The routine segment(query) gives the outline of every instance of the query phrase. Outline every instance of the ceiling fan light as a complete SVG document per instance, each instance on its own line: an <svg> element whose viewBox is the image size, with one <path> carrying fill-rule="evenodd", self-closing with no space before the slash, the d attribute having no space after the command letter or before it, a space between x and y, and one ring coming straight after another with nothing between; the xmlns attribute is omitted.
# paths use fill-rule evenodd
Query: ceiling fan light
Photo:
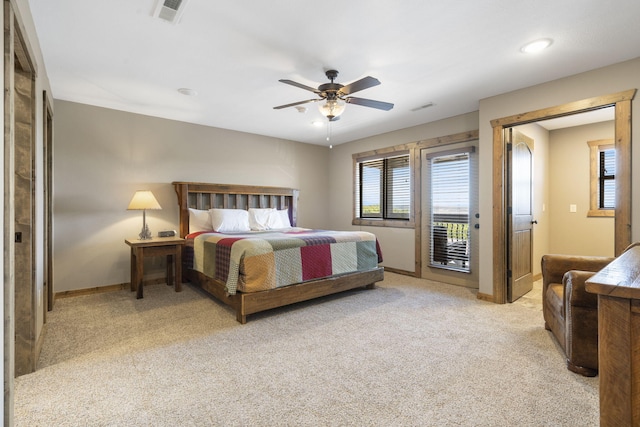
<svg viewBox="0 0 640 427"><path fill-rule="evenodd" d="M321 114L331 120L335 118L340 116L343 112L345 108L346 103L342 100L338 99L328 100L323 104L319 105L319 110Z"/></svg>

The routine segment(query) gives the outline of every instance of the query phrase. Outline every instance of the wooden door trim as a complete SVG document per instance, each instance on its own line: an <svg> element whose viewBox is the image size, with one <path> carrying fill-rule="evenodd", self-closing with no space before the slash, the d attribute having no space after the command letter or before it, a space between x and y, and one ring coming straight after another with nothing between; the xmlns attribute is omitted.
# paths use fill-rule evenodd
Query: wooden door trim
<svg viewBox="0 0 640 427"><path fill-rule="evenodd" d="M15 101L14 83L13 74L15 66L15 33L14 28L15 22L12 8L10 2L5 1L3 5L4 11L3 27L5 36L4 41L4 87L5 91L4 104L4 216L4 255L3 259L5 280L3 293L4 321L4 361L3 365L4 385L4 425L13 425L13 415L15 347L15 308L14 303L15 281L15 224L14 193L15 171L14 165L15 149L15 139L14 112L12 106Z"/></svg>
<svg viewBox="0 0 640 427"><path fill-rule="evenodd" d="M422 184L423 174L425 170L422 163L420 150L479 140L479 129L465 132L427 139L419 141L411 146L412 155L414 162L416 172L413 176L413 189L412 193L414 202L414 221L415 219L414 235L415 241L414 276L420 278L422 277L422 210Z"/></svg>
<svg viewBox="0 0 640 427"><path fill-rule="evenodd" d="M497 119L490 121L493 128L493 294L493 303L506 303L506 200L505 196L506 184L505 145L502 131L506 128L543 120L576 114L613 106L615 107L615 139L618 182L616 189L615 246L615 255L620 254L631 241L631 155L631 103L636 93L635 89L578 101Z"/></svg>
<svg viewBox="0 0 640 427"><path fill-rule="evenodd" d="M46 301L43 305L44 309L44 321L46 324L46 313L52 310L54 301L53 294L53 223L52 219L53 209L52 195L53 189L53 117L52 100L46 89L43 93L43 160L44 168L43 172L44 190L44 209L45 213L44 224L44 253L46 269L44 273L45 276L46 288L44 297Z"/></svg>

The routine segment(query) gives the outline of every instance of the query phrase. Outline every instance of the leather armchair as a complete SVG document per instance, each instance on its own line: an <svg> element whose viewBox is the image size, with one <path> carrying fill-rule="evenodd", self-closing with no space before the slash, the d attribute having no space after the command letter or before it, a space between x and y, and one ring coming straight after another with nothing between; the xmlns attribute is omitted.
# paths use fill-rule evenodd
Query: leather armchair
<svg viewBox="0 0 640 427"><path fill-rule="evenodd" d="M567 368L573 372L586 376L595 376L598 372L598 328L597 295L586 292L585 287L585 281L612 261L615 258L590 256L548 255L543 255L541 264L543 283L542 295L543 301L543 313L546 329L551 331L566 354Z"/></svg>

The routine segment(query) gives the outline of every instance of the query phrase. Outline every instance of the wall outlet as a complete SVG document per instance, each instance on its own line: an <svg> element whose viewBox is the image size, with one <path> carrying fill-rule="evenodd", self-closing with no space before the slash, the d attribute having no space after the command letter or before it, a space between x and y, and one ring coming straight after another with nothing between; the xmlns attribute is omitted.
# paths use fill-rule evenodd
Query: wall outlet
<svg viewBox="0 0 640 427"><path fill-rule="evenodd" d="M577 211L577 205L573 204L570 204L569 208L569 212L574 213L578 212Z"/></svg>

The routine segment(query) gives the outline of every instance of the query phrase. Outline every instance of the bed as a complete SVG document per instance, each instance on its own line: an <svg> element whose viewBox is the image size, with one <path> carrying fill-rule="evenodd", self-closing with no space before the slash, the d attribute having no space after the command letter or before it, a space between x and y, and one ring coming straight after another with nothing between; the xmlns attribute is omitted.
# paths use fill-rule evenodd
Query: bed
<svg viewBox="0 0 640 427"><path fill-rule="evenodd" d="M183 281L188 281L200 287L218 300L228 305L235 311L237 321L244 325L248 315L361 287L372 289L375 283L384 279L384 269L377 264L383 259L375 236L369 233L302 229L297 227L298 190L289 188L185 182L174 182L180 213L180 236L186 238L183 257ZM252 221L256 212L263 213L270 211L269 222L276 216L288 224L281 230L281 223L274 229L256 231L238 230L218 232L206 231L204 225L195 226L199 220L196 216L208 211L214 213L228 213L232 210L252 211ZM290 267L284 264L269 265L265 271L258 271L258 265L266 265L265 258L280 260L290 258L292 254L307 261L304 267ZM312 256L323 254L334 259L333 267L323 268L322 260L314 264ZM292 241L294 247L285 248L285 252L272 252L272 248L283 246L285 241L288 246ZM335 262L337 253L346 253L348 261ZM229 260L223 259L222 254L228 253ZM353 235L353 241L348 241L347 234ZM259 248L251 245L255 241Z"/></svg>

